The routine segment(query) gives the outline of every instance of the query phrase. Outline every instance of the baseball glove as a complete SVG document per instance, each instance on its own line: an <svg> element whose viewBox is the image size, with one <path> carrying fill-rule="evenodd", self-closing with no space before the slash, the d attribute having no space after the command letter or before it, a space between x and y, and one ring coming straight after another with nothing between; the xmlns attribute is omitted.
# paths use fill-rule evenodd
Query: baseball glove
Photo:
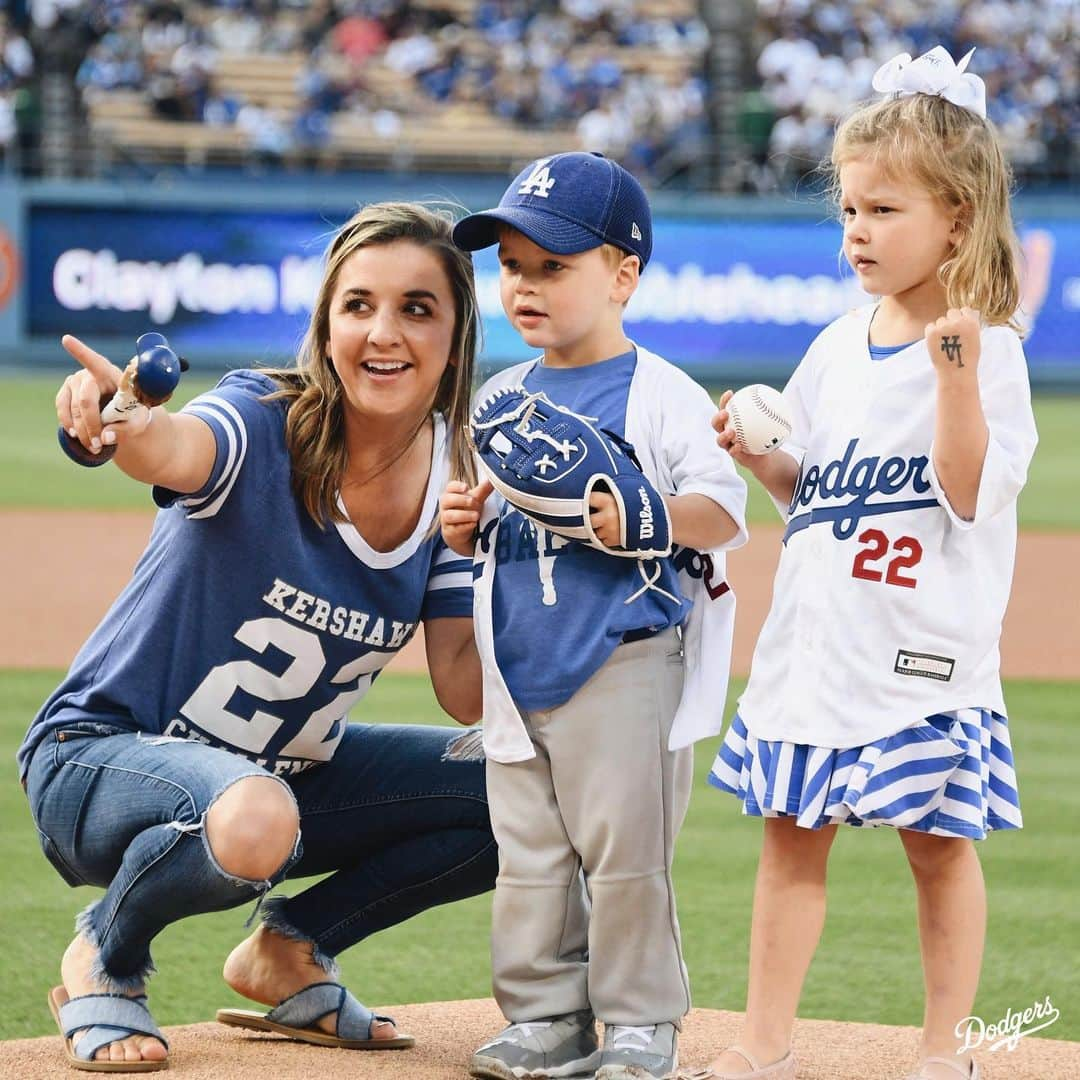
<svg viewBox="0 0 1080 1080"><path fill-rule="evenodd" d="M521 513L543 528L613 555L641 559L662 557L671 554L671 526L666 506L660 494L642 472L628 443L611 433L597 428L593 420L551 402L543 393L532 393L519 386L497 390L475 407L469 427L481 465L497 491ZM590 522L589 497L595 489L614 496L620 516L620 543L611 548L599 540Z"/></svg>

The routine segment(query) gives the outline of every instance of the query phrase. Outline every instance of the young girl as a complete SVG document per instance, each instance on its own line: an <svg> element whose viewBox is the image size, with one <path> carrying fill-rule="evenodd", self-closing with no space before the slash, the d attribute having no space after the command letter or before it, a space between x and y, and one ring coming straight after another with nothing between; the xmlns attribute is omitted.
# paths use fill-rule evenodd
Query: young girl
<svg viewBox="0 0 1080 1080"><path fill-rule="evenodd" d="M1021 821L999 673L999 636L1013 569L1016 535L1015 506L1036 442L1025 363L1015 321L1018 302L1016 239L1009 216L1009 171L985 113L984 85L939 47L913 62L904 54L882 67L873 84L889 96L861 108L838 128L831 159L832 184L842 213L844 254L866 290L880 299L835 321L816 338L785 390L795 426L784 453L751 457L738 445L723 405L714 420L719 439L786 510L787 524L772 606L755 651L750 680L712 770L711 782L743 800L744 812L766 818L755 893L745 1028L739 1045L723 1052L699 1077L794 1079L791 1033L800 991L824 922L826 861L838 824L895 826L899 831L916 884L926 998L918 1080L978 1077L976 1063L958 1050L957 1023L973 1011L985 930L985 890L974 844L992 829L1019 828Z"/></svg>

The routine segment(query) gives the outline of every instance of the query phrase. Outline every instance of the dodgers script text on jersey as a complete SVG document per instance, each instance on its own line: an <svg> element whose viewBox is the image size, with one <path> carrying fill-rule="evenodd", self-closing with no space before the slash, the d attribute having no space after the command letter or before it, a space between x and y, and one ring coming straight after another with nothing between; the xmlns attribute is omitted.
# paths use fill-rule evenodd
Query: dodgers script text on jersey
<svg viewBox="0 0 1080 1080"><path fill-rule="evenodd" d="M908 457L871 455L857 457L860 440L856 437L849 441L842 457L821 465L803 463L789 510L789 519L785 533L785 542L793 534L817 522L830 521L835 539L842 540L851 537L865 517L934 506L939 504L925 473L930 459L924 454ZM906 491L909 495L906 499L869 501L873 495L892 496ZM805 513L799 511L815 504L815 509Z"/></svg>

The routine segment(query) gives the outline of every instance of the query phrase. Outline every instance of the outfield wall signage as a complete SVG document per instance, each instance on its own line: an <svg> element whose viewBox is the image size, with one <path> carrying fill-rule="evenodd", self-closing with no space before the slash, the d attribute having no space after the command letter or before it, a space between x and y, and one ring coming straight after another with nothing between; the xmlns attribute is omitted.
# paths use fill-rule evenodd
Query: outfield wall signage
<svg viewBox="0 0 1080 1080"><path fill-rule="evenodd" d="M26 251L25 333L36 339L71 332L88 339L132 337L152 326L161 329L196 363L201 356L251 361L291 354L301 337L321 271L321 253L338 222L303 212L192 211L174 208L100 209L39 204L30 208ZM626 314L630 335L695 372L756 365L774 372L790 371L820 328L867 297L838 257L840 230L835 221L696 220L661 218L656 221L654 255ZM1025 317L1032 328L1026 348L1033 368L1049 370L1080 366L1080 220L1048 219L1024 223L1021 232L1026 262ZM489 249L476 254L479 297L485 325L485 359L504 363L530 355L501 315L496 254Z"/></svg>

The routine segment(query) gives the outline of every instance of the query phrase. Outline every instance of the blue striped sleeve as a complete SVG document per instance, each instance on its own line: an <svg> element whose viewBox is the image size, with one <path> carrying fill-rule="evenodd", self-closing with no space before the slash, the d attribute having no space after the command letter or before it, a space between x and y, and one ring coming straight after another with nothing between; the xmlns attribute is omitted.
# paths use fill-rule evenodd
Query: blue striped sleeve
<svg viewBox="0 0 1080 1080"><path fill-rule="evenodd" d="M435 547L421 614L422 619L446 617L473 617L472 560L458 555L447 547L440 537L435 542Z"/></svg>
<svg viewBox="0 0 1080 1080"><path fill-rule="evenodd" d="M200 519L214 516L228 498L246 458L248 441L244 419L231 403L213 394L207 394L191 403L184 411L202 418L212 430L217 447L216 458L208 481L200 490L177 500L190 518Z"/></svg>
<svg viewBox="0 0 1080 1080"><path fill-rule="evenodd" d="M258 429L269 421L280 427L280 420L273 416L274 410L260 399L276 387L267 377L254 372L238 371L227 374L214 389L193 399L182 410L185 414L197 416L207 424L214 436L216 447L215 459L207 482L198 490L191 493L180 493L157 486L153 489L154 501L161 507L179 505L190 519L202 519L214 517L226 503L252 450L252 426Z"/></svg>

